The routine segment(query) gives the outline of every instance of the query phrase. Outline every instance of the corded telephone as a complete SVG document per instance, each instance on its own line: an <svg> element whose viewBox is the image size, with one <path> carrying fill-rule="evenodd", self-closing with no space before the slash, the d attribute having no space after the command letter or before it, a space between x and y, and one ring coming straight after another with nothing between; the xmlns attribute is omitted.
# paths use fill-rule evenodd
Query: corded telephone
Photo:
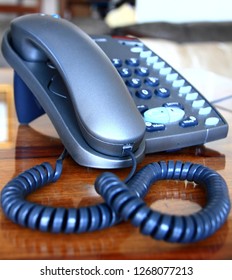
<svg viewBox="0 0 232 280"><path fill-rule="evenodd" d="M165 150L169 150L203 143L226 137L228 129L227 123L211 104L186 80L166 62L136 39L122 39L105 36L95 36L91 38L77 27L65 20L44 14L34 14L20 17L12 21L10 30L6 32L2 45L3 54L15 71L15 99L18 118L21 123L27 123L46 112L53 123L66 149L57 161L55 171L49 163L44 163L21 174L6 185L2 192L2 206L5 213L10 219L22 225L46 231L59 232L78 232L91 231L109 226L123 219L131 219L133 224L140 227L142 232L155 238L173 242L190 242L199 240L212 234L223 224L230 210L230 204L226 184L219 174L205 167L195 164L169 161L150 164L135 175L136 162L141 161L145 154ZM133 169L125 182L121 182L117 177L110 173L104 173L96 181L96 190L105 198L106 202L97 206L78 209L67 209L39 206L28 202L23 198L30 192L43 185L58 180L62 170L62 162L67 152L81 165L104 168L118 168L133 165ZM193 181L204 184L208 193L208 203L200 212L189 216L172 216L153 211L147 207L142 200L152 183L161 179L176 179Z"/></svg>

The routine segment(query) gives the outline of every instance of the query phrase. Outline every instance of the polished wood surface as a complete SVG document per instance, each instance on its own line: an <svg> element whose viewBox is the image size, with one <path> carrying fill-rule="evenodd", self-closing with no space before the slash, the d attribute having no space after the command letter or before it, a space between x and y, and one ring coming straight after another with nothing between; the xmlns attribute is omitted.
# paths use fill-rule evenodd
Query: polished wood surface
<svg viewBox="0 0 232 280"><path fill-rule="evenodd" d="M16 225L6 218L0 209L0 259L232 259L232 216L231 212L226 223L212 236L203 241L192 244L171 244L166 242L153 240L149 237L142 236L129 222L124 222L114 227L91 233L75 234L54 234L35 231ZM5 118L1 119L1 132L4 136L0 143L0 190L11 179L21 172L35 165L47 161L53 164L62 151L63 147L54 130L52 125L46 116L41 117L29 125L19 125L16 116L13 101L12 86L1 84L0 89L0 102L5 105ZM28 200L47 205L70 207L78 207L86 205L92 205L102 201L102 198L97 195L93 186L95 179L103 170L82 167L76 164L69 156L64 162L64 168L63 173L59 181L43 188L29 196ZM163 160L172 160L190 161L206 165L220 173L225 179L228 185L230 195L232 199L232 153L231 140L232 132L230 131L227 138L201 146L188 148L173 152L159 153L146 156L143 162L138 165L138 169L151 162ZM145 200L152 208L170 213L189 214L201 208L205 202L205 194L201 187L188 183L173 181L160 181L154 185ZM230 124L232 119L231 99L225 101L215 104ZM125 178L130 169L121 169L113 171L121 178Z"/></svg>

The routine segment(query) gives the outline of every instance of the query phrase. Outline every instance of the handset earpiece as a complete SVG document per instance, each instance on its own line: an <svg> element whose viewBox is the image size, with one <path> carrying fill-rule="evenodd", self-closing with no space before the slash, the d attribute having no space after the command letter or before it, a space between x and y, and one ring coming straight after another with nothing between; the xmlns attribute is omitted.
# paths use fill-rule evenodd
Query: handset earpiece
<svg viewBox="0 0 232 280"><path fill-rule="evenodd" d="M143 138L145 130L145 124L132 99L126 86L121 79L117 71L104 53L91 38L76 26L66 20L54 18L50 15L29 15L17 18L12 22L10 34L13 47L20 57L27 62L37 63L50 60L59 73L66 86L68 93L68 97L71 101L76 115L76 121L81 130L85 141L95 150L107 155L116 156L122 156L124 148L129 145L131 149L136 150ZM46 96L41 96L42 101L45 102ZM44 108L46 112L50 108Z"/></svg>

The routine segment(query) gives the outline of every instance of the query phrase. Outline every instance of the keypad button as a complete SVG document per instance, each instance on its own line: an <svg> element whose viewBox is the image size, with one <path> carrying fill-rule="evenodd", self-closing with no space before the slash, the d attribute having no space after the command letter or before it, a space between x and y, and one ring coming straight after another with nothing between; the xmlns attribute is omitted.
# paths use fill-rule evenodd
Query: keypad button
<svg viewBox="0 0 232 280"><path fill-rule="evenodd" d="M198 121L196 117L192 116L190 116L186 118L179 123L181 127L185 127L183 128L196 126L198 125Z"/></svg>
<svg viewBox="0 0 232 280"><path fill-rule="evenodd" d="M147 51L143 51L140 53L140 57L143 58L147 58L151 56L152 55L152 51L148 50Z"/></svg>
<svg viewBox="0 0 232 280"><path fill-rule="evenodd" d="M163 104L163 107L176 107L181 109L184 110L184 107L181 103L177 102L167 102Z"/></svg>
<svg viewBox="0 0 232 280"><path fill-rule="evenodd" d="M210 113L212 109L211 107L206 107L204 108L200 108L199 113L199 115L206 115L210 114Z"/></svg>
<svg viewBox="0 0 232 280"><path fill-rule="evenodd" d="M139 53L143 51L143 47L137 46L135 47L133 47L129 50L131 50L131 52L135 53Z"/></svg>
<svg viewBox="0 0 232 280"><path fill-rule="evenodd" d="M148 106L146 105L137 105L137 108L142 115L145 111L149 110L148 109Z"/></svg>
<svg viewBox="0 0 232 280"><path fill-rule="evenodd" d="M171 67L163 67L165 68L161 68L159 72L161 76L162 75L167 75L171 73L172 69Z"/></svg>
<svg viewBox="0 0 232 280"><path fill-rule="evenodd" d="M149 77L145 79L144 82L145 84L150 86L155 87L159 85L159 79L155 77Z"/></svg>
<svg viewBox="0 0 232 280"><path fill-rule="evenodd" d="M174 87L182 87L184 85L185 81L184 79L179 79L181 80L175 80L172 85Z"/></svg>
<svg viewBox="0 0 232 280"><path fill-rule="evenodd" d="M150 99L152 97L152 93L151 90L145 89L140 89L142 90L138 90L136 93L136 96L139 98L146 99Z"/></svg>
<svg viewBox="0 0 232 280"><path fill-rule="evenodd" d="M193 101L197 99L199 94L196 92L192 92L194 93L189 93L187 94L185 99L188 101Z"/></svg>
<svg viewBox="0 0 232 280"><path fill-rule="evenodd" d="M149 56L151 57L147 57L146 63L148 64L146 65L151 65L158 61L159 57L158 59L158 56Z"/></svg>
<svg viewBox="0 0 232 280"><path fill-rule="evenodd" d="M147 110L144 114L144 120L148 122L155 123L160 123L164 124L173 123L182 120L185 114L185 113L182 109L173 107L174 108L162 107L157 107Z"/></svg>
<svg viewBox="0 0 232 280"><path fill-rule="evenodd" d="M126 85L130 87L137 88L138 88L142 85L142 81L138 78L132 78L127 80L126 81Z"/></svg>
<svg viewBox="0 0 232 280"><path fill-rule="evenodd" d="M122 60L118 58L114 58L110 61L112 61L113 65L117 68L121 67L123 62L122 61Z"/></svg>
<svg viewBox="0 0 232 280"><path fill-rule="evenodd" d="M127 68L121 68L123 69L119 69L118 71L122 78L123 77L129 77L133 74L132 73L131 69Z"/></svg>
<svg viewBox="0 0 232 280"><path fill-rule="evenodd" d="M216 126L219 122L219 118L217 117L210 117L206 119L205 124L205 125L210 126Z"/></svg>
<svg viewBox="0 0 232 280"><path fill-rule="evenodd" d="M162 98L166 98L170 96L170 90L166 88L162 87L159 87L161 88L157 88L155 91L155 94L160 97Z"/></svg>
<svg viewBox="0 0 232 280"><path fill-rule="evenodd" d="M192 105L193 108L200 108L204 106L205 102L205 100L201 99L199 100L195 100Z"/></svg>
<svg viewBox="0 0 232 280"><path fill-rule="evenodd" d="M171 73L166 76L166 80L172 82L170 81L174 81L178 78L178 74L176 73Z"/></svg>
<svg viewBox="0 0 232 280"><path fill-rule="evenodd" d="M164 124L154 123L149 122L145 122L146 127L146 131L151 132L161 131L165 130L166 126Z"/></svg>
<svg viewBox="0 0 232 280"><path fill-rule="evenodd" d="M164 67L165 66L165 62L161 61L157 61L159 62L154 63L153 68L157 70L158 70Z"/></svg>
<svg viewBox="0 0 232 280"><path fill-rule="evenodd" d="M135 69L135 74L139 75L140 76L148 76L149 74L149 69L146 67L140 67Z"/></svg>
<svg viewBox="0 0 232 280"><path fill-rule="evenodd" d="M140 63L139 59L135 58L128 58L130 59L126 59L125 62L127 65L132 66L139 66Z"/></svg>
<svg viewBox="0 0 232 280"><path fill-rule="evenodd" d="M182 94L186 94L190 92L192 88L191 86L183 86L185 87L181 87L179 90L179 93Z"/></svg>

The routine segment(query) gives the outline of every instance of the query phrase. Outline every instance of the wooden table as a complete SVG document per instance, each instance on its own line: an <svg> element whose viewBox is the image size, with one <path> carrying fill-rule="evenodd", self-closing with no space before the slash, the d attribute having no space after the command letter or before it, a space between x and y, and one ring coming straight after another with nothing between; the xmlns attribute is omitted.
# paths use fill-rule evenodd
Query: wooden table
<svg viewBox="0 0 232 280"><path fill-rule="evenodd" d="M0 259L189 259L232 259L232 213L230 213L228 220L215 234L205 240L192 244L174 244L153 240L149 237L142 236L129 222L124 222L114 227L91 233L78 234L59 234L43 233L18 226L7 219L0 209ZM0 190L11 179L24 170L46 161L53 163L62 151L63 147L52 125L45 115L29 125L18 125L13 102L12 84L0 84L0 100L4 107L4 117L0 121L2 139L0 143ZM93 205L103 200L96 194L93 186L95 179L103 170L94 169L78 166L70 157L64 160L63 174L58 182L45 187L30 196L29 200L42 204L67 207L78 207L86 205ZM201 146L186 148L175 152L161 153L146 156L143 162L138 165L138 169L151 162L171 159L175 160L190 161L206 165L220 173L225 179L228 185L231 199L232 197L232 149L231 142L232 132L230 131L227 138ZM154 208L171 213L192 213L204 205L205 195L200 186L195 186L191 183L172 181L160 181L153 186L145 201ZM232 121L232 112L231 108L232 97L216 104L217 107L230 124ZM117 175L123 178L128 174L129 169L114 170Z"/></svg>

